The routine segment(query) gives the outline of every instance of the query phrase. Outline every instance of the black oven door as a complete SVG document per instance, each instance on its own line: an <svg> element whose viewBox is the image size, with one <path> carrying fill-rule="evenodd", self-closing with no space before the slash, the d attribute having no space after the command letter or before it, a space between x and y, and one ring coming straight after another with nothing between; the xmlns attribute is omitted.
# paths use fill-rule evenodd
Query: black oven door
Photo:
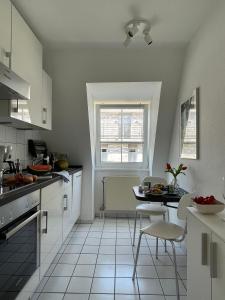
<svg viewBox="0 0 225 300"><path fill-rule="evenodd" d="M40 236L39 232L39 220L40 210L36 207L8 225L0 231L0 300L11 300L15 299L31 277L39 265L39 240Z"/></svg>

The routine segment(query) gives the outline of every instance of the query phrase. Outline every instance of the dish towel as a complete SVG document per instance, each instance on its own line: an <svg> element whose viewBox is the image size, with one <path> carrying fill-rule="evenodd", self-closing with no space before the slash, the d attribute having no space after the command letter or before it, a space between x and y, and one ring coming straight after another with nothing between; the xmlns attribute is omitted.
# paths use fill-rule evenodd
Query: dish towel
<svg viewBox="0 0 225 300"><path fill-rule="evenodd" d="M54 172L54 174L56 174L60 176L64 181L64 182L68 183L70 180L70 176L68 172L69 171L62 171L58 172Z"/></svg>

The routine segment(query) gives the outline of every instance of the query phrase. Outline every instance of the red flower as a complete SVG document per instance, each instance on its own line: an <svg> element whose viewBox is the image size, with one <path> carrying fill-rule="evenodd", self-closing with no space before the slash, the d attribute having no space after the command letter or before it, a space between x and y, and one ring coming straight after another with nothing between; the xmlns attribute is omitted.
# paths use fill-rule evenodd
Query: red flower
<svg viewBox="0 0 225 300"><path fill-rule="evenodd" d="M187 166L183 166L182 169L182 170L186 170L187 168Z"/></svg>
<svg viewBox="0 0 225 300"><path fill-rule="evenodd" d="M168 162L166 165L166 170L170 170L171 168L171 166Z"/></svg>

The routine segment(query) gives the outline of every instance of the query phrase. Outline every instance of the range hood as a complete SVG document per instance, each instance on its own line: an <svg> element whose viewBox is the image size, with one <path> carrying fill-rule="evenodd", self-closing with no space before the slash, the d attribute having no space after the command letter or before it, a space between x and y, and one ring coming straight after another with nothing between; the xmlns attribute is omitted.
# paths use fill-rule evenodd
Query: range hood
<svg viewBox="0 0 225 300"><path fill-rule="evenodd" d="M6 66L0 62L0 100L11 100L13 99L30 100L30 85L23 79Z"/></svg>

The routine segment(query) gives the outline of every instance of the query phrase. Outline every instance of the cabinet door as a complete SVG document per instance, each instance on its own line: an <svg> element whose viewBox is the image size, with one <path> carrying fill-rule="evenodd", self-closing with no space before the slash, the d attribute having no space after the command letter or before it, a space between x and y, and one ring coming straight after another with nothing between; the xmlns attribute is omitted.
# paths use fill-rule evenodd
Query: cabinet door
<svg viewBox="0 0 225 300"><path fill-rule="evenodd" d="M66 183L64 183L64 187L63 206L63 241L66 239L68 235L71 230L73 225L72 214L72 176L70 176L70 182Z"/></svg>
<svg viewBox="0 0 225 300"><path fill-rule="evenodd" d="M190 213L188 216L188 222L187 245L187 290L188 300L211 300L211 282L209 266L209 248L211 236L210 230L192 215ZM202 262L202 260L205 256L205 262Z"/></svg>
<svg viewBox="0 0 225 300"><path fill-rule="evenodd" d="M41 276L43 276L57 253L62 243L62 227L63 211L63 207L62 202L64 189L63 188L63 182L64 181L60 180L42 189L41 190L41 208L42 212L41 223L41 255L40 259L41 265ZM48 215L45 217L44 212L47 211ZM43 232L47 228L47 233Z"/></svg>
<svg viewBox="0 0 225 300"><path fill-rule="evenodd" d="M14 6L12 6L12 70L20 76L25 80L31 85L31 100L28 100L27 103L30 111L30 115L31 123L38 126L42 126L41 111L42 84L42 57L43 51L42 46L34 34L26 23L20 15Z"/></svg>
<svg viewBox="0 0 225 300"><path fill-rule="evenodd" d="M82 171L79 171L73 175L73 196L72 209L72 213L73 223L75 223L78 219L80 217L81 205L81 197L82 179Z"/></svg>
<svg viewBox="0 0 225 300"><path fill-rule="evenodd" d="M52 128L52 80L48 74L43 70L42 79L42 127L46 129L51 130Z"/></svg>
<svg viewBox="0 0 225 300"><path fill-rule="evenodd" d="M9 67L9 60L6 56L6 52L10 52L11 50L11 2L8 0L0 0L0 61L4 64Z"/></svg>
<svg viewBox="0 0 225 300"><path fill-rule="evenodd" d="M225 242L218 237L213 233L212 236L212 242L215 243L216 247L214 250L215 251L214 256L212 252L212 262L211 260L212 266L216 269L214 269L216 273L215 274L211 274L212 276L212 300L219 300L224 299L225 291Z"/></svg>

